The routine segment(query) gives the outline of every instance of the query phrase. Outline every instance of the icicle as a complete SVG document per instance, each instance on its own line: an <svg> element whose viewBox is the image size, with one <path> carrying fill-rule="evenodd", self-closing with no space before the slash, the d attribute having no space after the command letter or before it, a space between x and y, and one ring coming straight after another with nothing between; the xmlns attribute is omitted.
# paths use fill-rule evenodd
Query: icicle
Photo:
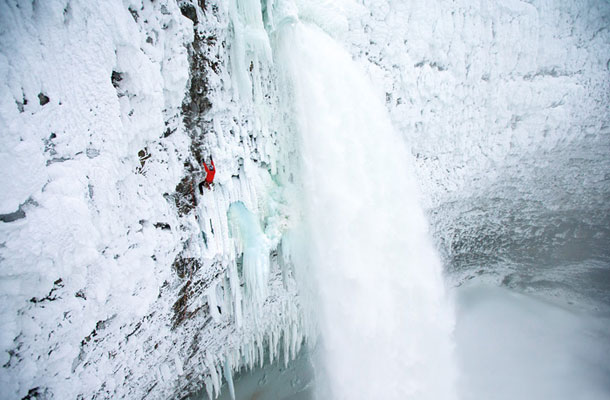
<svg viewBox="0 0 610 400"><path fill-rule="evenodd" d="M208 300L209 310L212 317L215 322L219 322L221 317L221 316L218 310L217 283L213 283L208 290L206 294Z"/></svg>
<svg viewBox="0 0 610 400"><path fill-rule="evenodd" d="M222 302L221 314L226 313L225 318L229 318L234 317L234 312L230 289L230 286L228 278L225 273L222 284L220 286L221 292L220 294Z"/></svg>
<svg viewBox="0 0 610 400"><path fill-rule="evenodd" d="M290 354L290 348L289 343L290 339L288 331L284 331L283 340L283 344L284 366L286 367L288 364L290 357L289 352Z"/></svg>
<svg viewBox="0 0 610 400"><path fill-rule="evenodd" d="M214 399L213 394L213 383L211 378L206 376L204 379L204 383L207 395L210 400Z"/></svg>
<svg viewBox="0 0 610 400"><path fill-rule="evenodd" d="M250 356L251 360L250 361L249 368L252 369L257 362L258 358L257 357L258 354L257 349L258 347L256 341L250 344Z"/></svg>
<svg viewBox="0 0 610 400"><path fill-rule="evenodd" d="M235 400L235 392L232 374L232 370L230 358L227 356L225 357L224 368L224 374L229 390L232 399Z"/></svg>
<svg viewBox="0 0 610 400"><path fill-rule="evenodd" d="M290 328L291 330L291 335L290 356L291 360L295 358L297 353L296 349L297 345L296 344L298 340L297 332L297 328L295 323L292 323Z"/></svg>
<svg viewBox="0 0 610 400"><path fill-rule="evenodd" d="M252 348L251 343L252 342L248 341L242 345L242 356L244 359L244 363L246 367L247 368L251 368L252 360Z"/></svg>
<svg viewBox="0 0 610 400"><path fill-rule="evenodd" d="M209 369L215 396L209 398L214 398L218 396L220 392L220 378L217 372L216 367L216 363L215 361L210 354L206 354L206 363Z"/></svg>
<svg viewBox="0 0 610 400"><path fill-rule="evenodd" d="M269 333L268 338L269 362L272 364L274 360L275 347L274 349L273 331L272 329Z"/></svg>
<svg viewBox="0 0 610 400"><path fill-rule="evenodd" d="M245 283L246 294L250 303L256 306L261 306L267 296L267 290L269 271L269 250L268 241L262 232L258 221L255 215L248 211L242 202L235 202L230 205L228 215L232 225L237 228L231 231L239 233L239 241L243 249L243 275Z"/></svg>
<svg viewBox="0 0 610 400"><path fill-rule="evenodd" d="M299 338L296 342L295 357L296 359L296 355L299 354L300 351L302 347L303 341L303 336L301 332L299 332Z"/></svg>
<svg viewBox="0 0 610 400"><path fill-rule="evenodd" d="M262 367L264 364L264 339L261 337L258 343L258 357L259 365Z"/></svg>
<svg viewBox="0 0 610 400"><path fill-rule="evenodd" d="M263 25L261 5L259 1L245 0L232 0L229 8L231 21L233 26L234 42L231 60L232 64L234 78L239 89L237 94L239 98L252 100L252 82L248 73L260 56L266 63L270 63L272 59L270 42Z"/></svg>
<svg viewBox="0 0 610 400"><path fill-rule="evenodd" d="M234 263L230 263L227 272L229 280L229 285L230 291L232 295L232 303L236 325L240 328L242 325L242 297L241 293L240 282L237 271L236 264Z"/></svg>

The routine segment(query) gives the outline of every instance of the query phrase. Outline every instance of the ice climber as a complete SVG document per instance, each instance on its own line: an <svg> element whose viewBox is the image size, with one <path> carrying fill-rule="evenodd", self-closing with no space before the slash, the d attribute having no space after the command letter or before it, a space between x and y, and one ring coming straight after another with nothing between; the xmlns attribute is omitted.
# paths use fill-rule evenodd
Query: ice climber
<svg viewBox="0 0 610 400"><path fill-rule="evenodd" d="M206 164L205 159L202 164L206 172L206 176L204 181L200 182L198 187L199 187L200 194L203 195L203 186L205 186L209 190L213 182L215 174L215 168L212 156L210 156L210 161L211 165L208 167L207 162Z"/></svg>

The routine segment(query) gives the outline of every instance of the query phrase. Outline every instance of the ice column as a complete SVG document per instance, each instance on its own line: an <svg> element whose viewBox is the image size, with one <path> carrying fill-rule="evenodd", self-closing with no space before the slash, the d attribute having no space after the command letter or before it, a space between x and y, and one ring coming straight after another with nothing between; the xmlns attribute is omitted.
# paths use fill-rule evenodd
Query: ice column
<svg viewBox="0 0 610 400"><path fill-rule="evenodd" d="M269 244L267 239L262 231L256 215L249 211L241 201L231 203L228 212L228 217L231 224L231 232L233 237L237 240L238 249L238 254L243 253L243 258L242 271L247 299L247 304L256 306L262 304L267 296L267 287L269 276Z"/></svg>
<svg viewBox="0 0 610 400"><path fill-rule="evenodd" d="M259 61L271 61L271 49L268 37L263 24L261 5L260 1L256 0L230 0L229 8L234 36L231 57L232 71L232 75L238 89L237 94L242 101L248 100L253 101L253 91L260 92L259 81L254 87L249 72L258 67Z"/></svg>

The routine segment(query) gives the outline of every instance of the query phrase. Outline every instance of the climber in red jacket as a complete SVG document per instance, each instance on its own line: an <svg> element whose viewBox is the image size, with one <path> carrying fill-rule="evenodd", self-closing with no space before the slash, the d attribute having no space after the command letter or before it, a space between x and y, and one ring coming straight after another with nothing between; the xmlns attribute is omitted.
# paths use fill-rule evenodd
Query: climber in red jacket
<svg viewBox="0 0 610 400"><path fill-rule="evenodd" d="M200 194L204 195L203 194L203 190L202 187L204 186L208 189L210 189L213 184L214 177L216 172L215 167L212 156L210 156L210 160L211 164L209 168L207 164L204 159L202 164L206 172L206 176L204 181L200 182L199 187Z"/></svg>

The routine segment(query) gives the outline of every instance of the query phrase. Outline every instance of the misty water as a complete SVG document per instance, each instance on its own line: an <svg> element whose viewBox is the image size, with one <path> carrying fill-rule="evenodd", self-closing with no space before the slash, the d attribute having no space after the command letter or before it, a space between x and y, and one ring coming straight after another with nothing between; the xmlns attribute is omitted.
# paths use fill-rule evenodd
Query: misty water
<svg viewBox="0 0 610 400"><path fill-rule="evenodd" d="M453 315L445 291L440 260L428 235L428 226L418 199L418 188L411 174L411 156L392 124L383 103L377 98L369 81L347 52L318 27L296 22L282 31L277 53L278 63L285 69L294 100L301 147L306 235L304 246L308 257L301 262L309 266L315 287L313 302L316 306L320 333L319 394L332 398L451 398L454 394L454 362L451 355L451 334ZM383 160L384 173L376 176L374 185L361 184L375 160Z"/></svg>
<svg viewBox="0 0 610 400"><path fill-rule="evenodd" d="M455 335L458 366L460 371L457 392L460 399L537 399L546 398L603 400L610 394L610 373L607 362L610 352L610 319L605 315L587 312L513 290L488 284L472 283L454 290L456 298L457 319ZM308 350L305 346L295 359L286 365L280 361L250 370L242 370L234 376L236 400L298 400L325 399L323 395L316 396L316 372L313 360L319 349ZM218 399L232 399L225 384ZM192 399L208 399L202 391Z"/></svg>
<svg viewBox="0 0 610 400"><path fill-rule="evenodd" d="M472 284L455 291L457 299L456 351L460 373L457 392L462 399L568 399L580 398L593 400L606 398L610 390L609 370L607 364L610 348L609 320L605 317L580 311L512 290L490 285ZM236 398L244 400L307 400L326 397L315 397L316 373L312 360L316 355L316 348L311 355L305 347L295 359L286 365L281 361L249 371L243 370L234 377ZM225 384L218 399L229 400L231 396ZM197 399L207 398L203 392L192 398Z"/></svg>
<svg viewBox="0 0 610 400"><path fill-rule="evenodd" d="M234 377L235 399L252 400L276 400L280 399L291 400L313 400L315 396L315 372L312 362L312 354L304 347L295 359L286 364L282 360L251 370L240 370ZM225 383L218 398L220 400L229 400L233 399ZM190 398L194 400L209 400L208 396L203 391Z"/></svg>

